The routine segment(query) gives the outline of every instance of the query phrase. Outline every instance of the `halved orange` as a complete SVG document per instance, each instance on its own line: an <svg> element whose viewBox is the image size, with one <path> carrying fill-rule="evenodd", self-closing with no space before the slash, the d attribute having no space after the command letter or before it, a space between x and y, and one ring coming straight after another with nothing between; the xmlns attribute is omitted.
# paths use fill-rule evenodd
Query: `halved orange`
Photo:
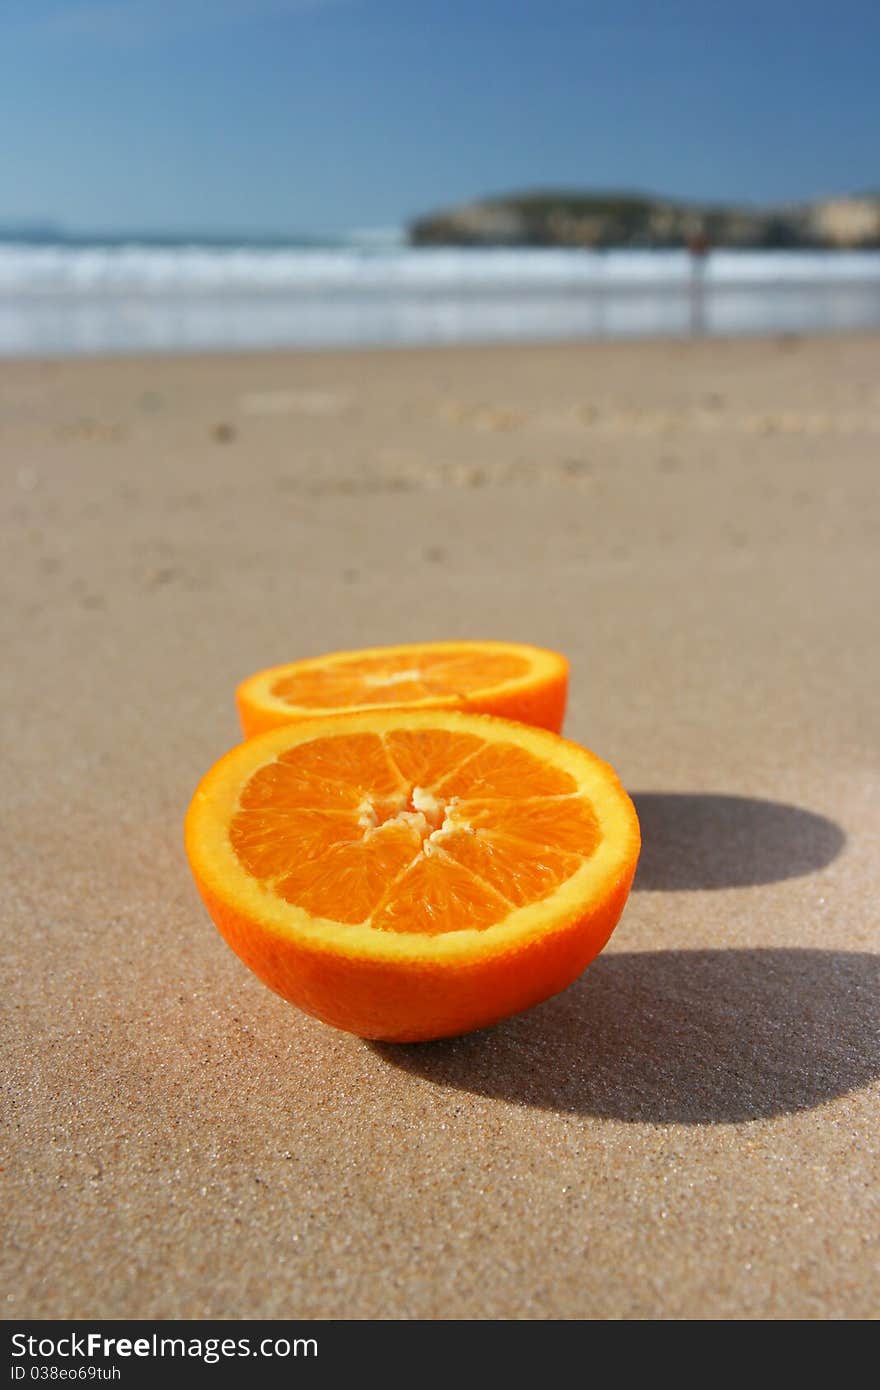
<svg viewBox="0 0 880 1390"><path fill-rule="evenodd" d="M449 711L355 713L287 726L241 744L216 763L197 788L186 820L186 848L196 883L220 932L247 965L277 993L323 1021L361 1036L396 1041L426 1040L473 1030L524 1009L568 986L606 943L625 905L641 845L637 816L614 771L587 750L541 729L485 716Z"/></svg>
<svg viewBox="0 0 880 1390"><path fill-rule="evenodd" d="M568 682L568 662L561 654L525 644L490 641L446 641L338 652L261 670L240 684L235 695L245 737L304 718L331 717L348 710L421 708L472 710L518 720L559 732L564 717Z"/></svg>

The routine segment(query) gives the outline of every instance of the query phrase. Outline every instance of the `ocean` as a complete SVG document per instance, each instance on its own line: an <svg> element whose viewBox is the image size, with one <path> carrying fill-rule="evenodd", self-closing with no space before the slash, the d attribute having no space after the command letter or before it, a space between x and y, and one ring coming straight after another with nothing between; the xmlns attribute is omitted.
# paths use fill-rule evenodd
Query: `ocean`
<svg viewBox="0 0 880 1390"><path fill-rule="evenodd" d="M626 250L598 252L555 249L417 249L394 243L260 246L185 242L146 243L107 239L93 243L0 241L0 354L7 356L58 356L153 352L227 351L289 347L325 348L602 338L824 332L880 329L880 252L713 252L695 266L686 252Z"/></svg>

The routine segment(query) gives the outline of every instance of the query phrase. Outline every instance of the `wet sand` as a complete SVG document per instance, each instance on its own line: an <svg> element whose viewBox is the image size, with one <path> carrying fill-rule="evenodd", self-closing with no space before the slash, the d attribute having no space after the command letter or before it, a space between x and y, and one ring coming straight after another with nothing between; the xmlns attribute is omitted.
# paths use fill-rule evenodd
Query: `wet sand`
<svg viewBox="0 0 880 1390"><path fill-rule="evenodd" d="M877 596L880 341L878 337L6 363L0 372L4 555L4 1053L8 1073L2 1293L6 1318L876 1318L878 1311L878 894L880 834ZM252 669L326 649L454 636L523 639L565 650L574 670L566 732L616 765L640 812L646 849L629 906L605 954L564 995L491 1031L440 1045L369 1045L302 1016L254 980L218 937L197 897L182 853L181 820L198 777L238 736L231 690Z"/></svg>

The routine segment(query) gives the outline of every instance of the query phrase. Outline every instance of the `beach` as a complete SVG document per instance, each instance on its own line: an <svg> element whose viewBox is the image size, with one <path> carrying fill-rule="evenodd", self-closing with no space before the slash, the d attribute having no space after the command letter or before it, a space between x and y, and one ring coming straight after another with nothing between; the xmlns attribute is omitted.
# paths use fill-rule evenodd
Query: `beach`
<svg viewBox="0 0 880 1390"><path fill-rule="evenodd" d="M877 593L880 336L762 337L4 361L0 366L0 442L4 517L4 1037L9 1105L3 1288L6 1318L865 1319L879 1314L877 935L880 833ZM252 670L328 650L454 637L523 640L566 652L573 666L566 735L615 765L641 816L644 850L632 897L607 950L566 993L487 1033L405 1048L366 1043L305 1017L262 986L224 945L199 900L182 851L182 819L198 779L239 737L232 690Z"/></svg>

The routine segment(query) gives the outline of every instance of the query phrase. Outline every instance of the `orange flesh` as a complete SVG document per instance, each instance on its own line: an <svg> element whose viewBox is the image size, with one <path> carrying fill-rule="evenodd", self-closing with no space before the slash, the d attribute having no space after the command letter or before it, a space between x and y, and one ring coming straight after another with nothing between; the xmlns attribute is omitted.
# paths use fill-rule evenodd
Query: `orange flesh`
<svg viewBox="0 0 880 1390"><path fill-rule="evenodd" d="M427 648L417 653L352 658L320 668L311 668L279 678L271 688L271 694L294 707L319 710L371 705L410 704L437 696L466 695L526 676L530 668L527 659L513 653L454 651L432 651Z"/></svg>
<svg viewBox="0 0 880 1390"><path fill-rule="evenodd" d="M378 931L432 935L486 928L505 919L514 909L547 897L592 855L600 839L594 810L567 771L551 765L512 743L484 741L474 734L429 728L356 733L315 738L287 750L250 776L229 827L231 845L242 866L272 893L316 916L344 923L364 923Z"/></svg>

